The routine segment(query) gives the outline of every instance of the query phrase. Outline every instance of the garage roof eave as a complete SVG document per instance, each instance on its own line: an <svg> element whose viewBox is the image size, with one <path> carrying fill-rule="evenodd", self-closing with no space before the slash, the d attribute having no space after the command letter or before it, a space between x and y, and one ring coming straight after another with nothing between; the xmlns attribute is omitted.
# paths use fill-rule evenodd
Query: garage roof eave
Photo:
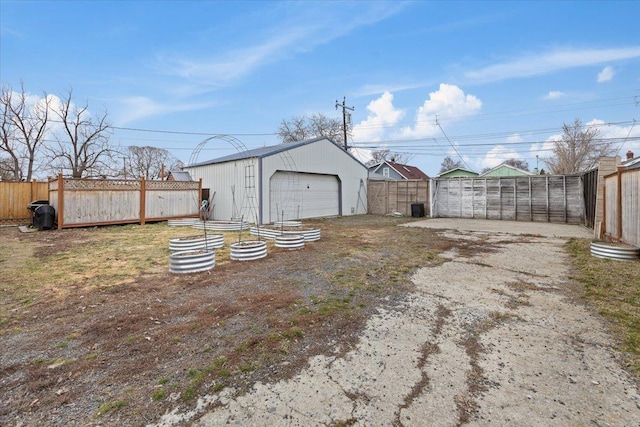
<svg viewBox="0 0 640 427"><path fill-rule="evenodd" d="M278 154L283 152L289 150L323 140L326 140L342 150L340 146L330 139L325 137L321 137L317 138L311 139L296 142L286 143L252 149L211 160L186 166L185 168L197 167L223 163L254 158L258 158L259 159ZM344 152L364 168L367 169L367 167L350 153L348 152Z"/></svg>

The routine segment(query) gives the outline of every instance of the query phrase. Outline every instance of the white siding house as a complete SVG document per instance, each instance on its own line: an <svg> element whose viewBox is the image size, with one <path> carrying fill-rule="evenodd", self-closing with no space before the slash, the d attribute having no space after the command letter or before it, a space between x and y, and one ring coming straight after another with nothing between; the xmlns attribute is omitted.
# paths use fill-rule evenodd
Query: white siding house
<svg viewBox="0 0 640 427"><path fill-rule="evenodd" d="M277 221L347 215L367 213L366 184L368 168L327 137L303 141L253 149L212 160L191 165L184 168L195 180L202 179L204 188L209 188L213 220L243 219L249 222L265 224Z"/></svg>

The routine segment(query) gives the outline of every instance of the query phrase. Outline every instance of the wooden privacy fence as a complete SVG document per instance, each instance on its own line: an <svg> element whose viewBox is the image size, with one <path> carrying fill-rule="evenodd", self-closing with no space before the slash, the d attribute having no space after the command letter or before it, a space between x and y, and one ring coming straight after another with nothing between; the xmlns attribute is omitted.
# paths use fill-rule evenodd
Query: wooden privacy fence
<svg viewBox="0 0 640 427"><path fill-rule="evenodd" d="M425 214L429 215L428 209L429 205L429 181L421 180L402 180L396 181L388 180L368 180L367 191L368 213L380 215L392 214L398 212L404 215L412 216L412 204L424 204Z"/></svg>
<svg viewBox="0 0 640 427"><path fill-rule="evenodd" d="M57 179L49 182L49 203L56 209L57 229L76 227L113 224L138 223L143 224L147 221L159 221L173 218L198 217L200 211L202 182L164 181L130 180L105 180L64 178L60 175Z"/></svg>
<svg viewBox="0 0 640 427"><path fill-rule="evenodd" d="M31 221L32 216L32 212L27 209L27 205L33 201L38 200L48 200L48 182L38 182L34 180L30 182L22 182L0 181L0 222L13 223L17 223Z"/></svg>
<svg viewBox="0 0 640 427"><path fill-rule="evenodd" d="M431 191L431 217L447 217L549 222L581 224L584 220L584 206L582 187L582 177L578 175L546 175L542 176L531 176L472 178L463 177L432 180Z"/></svg>
<svg viewBox="0 0 640 427"><path fill-rule="evenodd" d="M620 241L636 246L640 246L640 169L627 170L619 169L617 173L605 176L604 199L604 209L602 229L601 232L605 235Z"/></svg>

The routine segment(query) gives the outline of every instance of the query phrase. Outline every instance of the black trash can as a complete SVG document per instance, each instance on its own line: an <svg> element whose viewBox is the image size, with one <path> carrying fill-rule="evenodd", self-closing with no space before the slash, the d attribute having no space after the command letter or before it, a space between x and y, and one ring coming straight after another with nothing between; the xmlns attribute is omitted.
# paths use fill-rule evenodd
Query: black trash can
<svg viewBox="0 0 640 427"><path fill-rule="evenodd" d="M425 215L425 207L423 203L414 203L411 205L412 217L424 217Z"/></svg>
<svg viewBox="0 0 640 427"><path fill-rule="evenodd" d="M40 232L44 229L53 229L55 222L55 208L49 205L40 205L35 208L33 220L33 227L38 229Z"/></svg>

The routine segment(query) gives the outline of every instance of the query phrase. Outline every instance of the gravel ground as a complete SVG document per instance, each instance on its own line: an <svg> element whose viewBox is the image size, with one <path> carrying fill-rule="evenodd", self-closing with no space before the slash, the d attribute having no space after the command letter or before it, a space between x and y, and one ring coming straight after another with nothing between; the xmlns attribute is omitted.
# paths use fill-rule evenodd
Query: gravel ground
<svg viewBox="0 0 640 427"><path fill-rule="evenodd" d="M415 289L398 302L377 310L369 319L357 345L345 354L326 355L311 357L306 368L293 378L270 383L257 382L248 393L232 399L235 390L229 389L200 398L198 407L188 412L169 411L155 425L168 426L186 423L201 426L235 425L246 426L332 426L344 425L453 426L463 425L540 426L556 425L639 426L640 400L635 382L621 367L612 342L601 319L571 298L567 255L563 247L566 237L589 237L589 230L576 226L489 221L425 220L406 225L438 228L443 237L483 246L486 250L469 253L455 248L444 254L445 261L440 266L419 269L412 278Z"/></svg>

